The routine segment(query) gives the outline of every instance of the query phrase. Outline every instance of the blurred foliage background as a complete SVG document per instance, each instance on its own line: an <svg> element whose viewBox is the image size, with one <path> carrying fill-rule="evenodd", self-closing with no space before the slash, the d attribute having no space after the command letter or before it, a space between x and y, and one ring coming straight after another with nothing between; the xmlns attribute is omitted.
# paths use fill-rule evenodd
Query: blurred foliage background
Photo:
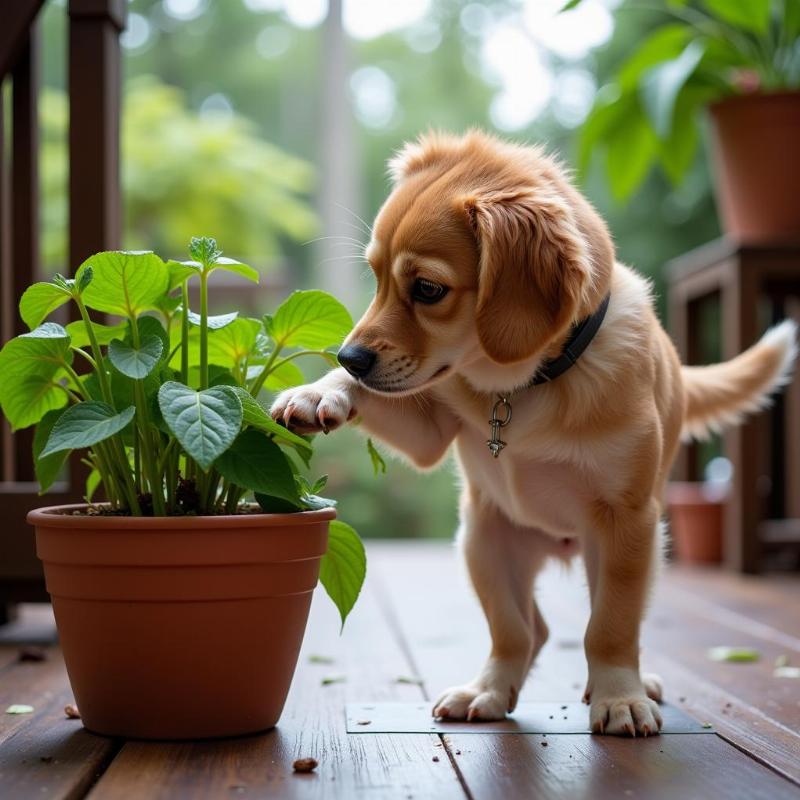
<svg viewBox="0 0 800 800"><path fill-rule="evenodd" d="M585 0L577 10L558 15L564 0L330 0L250 0L131 0L124 46L123 168L126 248L151 248L166 256L182 255L190 235L216 235L226 252L258 267L264 276L259 294L247 296L246 306L263 313L293 288L317 285L342 292L356 317L366 307L373 285L357 252L368 236L366 225L387 195L386 160L404 141L432 127L460 131L476 125L522 141L542 142L568 165L577 164L578 134L596 96L634 47L665 17L658 5ZM330 473L330 493L339 499L341 514L365 536L451 536L456 522L457 479L451 464L430 475L418 475L399 462L390 462L387 476L375 477L358 432L345 430L321 441L314 471ZM649 176L634 197L622 204L612 197L602 166L607 154L597 153L588 172L575 178L606 219L615 237L620 259L652 277L662 313L664 261L719 235L703 150L678 188L657 172ZM64 97L65 3L51 0L44 17L46 95L42 107L44 257L49 271L65 270L66 179L65 142L67 115ZM319 191L331 162L341 158L347 185ZM327 104L331 76L340 77L341 92ZM227 306L239 302L235 287L220 295ZM341 46L345 59L338 65L331 37ZM334 130L346 131L345 140L332 140ZM346 215L329 213L344 203Z"/></svg>

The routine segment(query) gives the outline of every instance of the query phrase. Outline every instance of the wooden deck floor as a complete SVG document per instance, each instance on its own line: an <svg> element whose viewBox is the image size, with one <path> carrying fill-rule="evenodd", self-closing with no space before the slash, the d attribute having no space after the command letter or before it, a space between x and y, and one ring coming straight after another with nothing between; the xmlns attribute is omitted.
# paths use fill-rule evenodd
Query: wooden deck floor
<svg viewBox="0 0 800 800"><path fill-rule="evenodd" d="M17 643L0 644L0 712L13 702L34 705L34 713L21 716L0 714L0 798L90 798L94 800L200 798L387 798L410 799L617 798L731 798L776 800L800 797L800 680L773 677L774 660L783 654L800 666L800 581L796 578L737 578L713 572L669 569L661 579L645 630L644 666L663 675L668 699L700 721L712 723L718 734L684 734L629 740L584 735L448 734L346 734L344 707L347 701L428 701L443 687L469 679L486 653L488 639L483 619L450 546L426 544L372 544L366 591L340 638L335 614L325 596L316 596L297 675L279 728L265 735L217 742L164 744L116 741L90 735L62 712L72 698L57 647L49 644L44 662L19 661ZM545 575L538 593L552 636L522 694L522 701L575 702L582 690L586 670L580 644L587 614L586 593L580 569L569 571L556 567ZM705 651L715 645L754 646L763 656L757 663L737 664L710 662ZM45 606L28 614L18 630L47 641L53 634ZM309 755L320 762L314 775L292 775L292 760Z"/></svg>

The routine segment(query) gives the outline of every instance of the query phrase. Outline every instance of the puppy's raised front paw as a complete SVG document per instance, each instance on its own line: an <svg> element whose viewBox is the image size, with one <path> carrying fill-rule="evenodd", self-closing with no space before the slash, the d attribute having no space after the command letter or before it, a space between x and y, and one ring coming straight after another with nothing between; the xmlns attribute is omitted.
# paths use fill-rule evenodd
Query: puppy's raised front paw
<svg viewBox="0 0 800 800"><path fill-rule="evenodd" d="M326 433L339 427L352 418L356 412L352 405L349 393L345 390L327 387L319 382L285 390L275 400L270 411L272 418L297 433L305 434L322 432Z"/></svg>
<svg viewBox="0 0 800 800"><path fill-rule="evenodd" d="M434 705L433 716L437 718L452 720L483 721L500 720L505 718L507 712L512 711L516 703L516 691L512 689L506 692L493 689L485 689L475 685L467 685L459 687L453 687L445 691Z"/></svg>

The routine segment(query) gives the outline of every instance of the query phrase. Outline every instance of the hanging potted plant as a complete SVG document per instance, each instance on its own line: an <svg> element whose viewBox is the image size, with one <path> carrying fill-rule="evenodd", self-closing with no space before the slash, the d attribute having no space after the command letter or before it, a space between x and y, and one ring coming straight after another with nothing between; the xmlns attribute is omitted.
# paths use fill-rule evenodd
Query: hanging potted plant
<svg viewBox="0 0 800 800"><path fill-rule="evenodd" d="M70 681L86 727L100 734L144 738L200 738L242 734L271 728L279 718L296 663L313 591L319 577L345 619L358 595L366 570L363 546L353 529L335 519L334 502L319 496L326 478L311 481L302 474L312 455L312 443L273 421L259 401L262 391L304 382L295 360L309 355L335 361L331 351L353 325L347 310L331 296L319 291L295 292L269 317L209 316L209 275L224 269L256 282L259 275L251 267L223 256L212 238L192 239L189 262L165 261L150 252L103 252L89 258L72 278L34 284L22 296L19 312L31 331L7 342L0 353L0 407L14 430L36 425L33 446L36 472L43 492L54 482L71 452L79 450L88 469L85 505L35 509L29 514L53 606ZM45 320L56 307L73 303L81 318L65 327ZM199 281L200 313L189 309L189 281ZM119 319L111 326L92 320L90 309ZM91 502L101 489L107 501Z"/></svg>
<svg viewBox="0 0 800 800"><path fill-rule="evenodd" d="M670 180L678 184L691 166L697 150L702 112L709 109L711 121L710 149L716 182L716 199L724 229L738 241L750 242L796 238L800 232L800 148L796 145L800 126L800 4L797 0L700 0L696 2L678 0L657 5L664 11L664 23L636 47L609 85L601 89L581 134L579 159L584 170L598 151L604 152L610 187L618 200L631 196L655 165L660 165ZM617 13L653 9L653 4L628 3ZM580 4L572 0L564 10Z"/></svg>

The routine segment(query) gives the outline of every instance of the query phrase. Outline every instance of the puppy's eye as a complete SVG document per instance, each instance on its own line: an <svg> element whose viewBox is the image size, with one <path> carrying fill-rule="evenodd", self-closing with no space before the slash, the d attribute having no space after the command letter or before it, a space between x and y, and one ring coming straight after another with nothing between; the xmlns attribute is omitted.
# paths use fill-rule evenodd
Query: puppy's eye
<svg viewBox="0 0 800 800"><path fill-rule="evenodd" d="M442 300L448 292L448 288L442 285L419 277L414 283L411 294L413 300L427 304L434 304Z"/></svg>

